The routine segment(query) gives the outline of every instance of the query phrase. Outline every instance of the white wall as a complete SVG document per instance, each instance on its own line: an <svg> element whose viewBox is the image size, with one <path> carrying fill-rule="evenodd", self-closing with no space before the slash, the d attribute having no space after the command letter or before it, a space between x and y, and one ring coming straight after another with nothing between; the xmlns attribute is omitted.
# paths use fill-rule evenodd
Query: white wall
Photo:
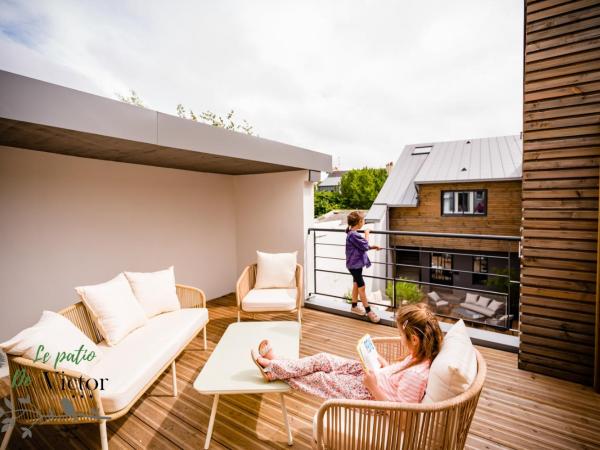
<svg viewBox="0 0 600 450"><path fill-rule="evenodd" d="M308 182L308 171L296 171L266 174L235 176L234 182L237 235L237 268L239 273L247 265L256 262L256 250L268 252L283 252L298 251L298 263L304 264L304 240L313 218L313 184Z"/></svg>
<svg viewBox="0 0 600 450"><path fill-rule="evenodd" d="M0 146L0 342L38 320L43 309L58 310L74 302L76 295L72 287L106 281L121 271L151 271L174 265L178 282L201 287L210 299L233 291L240 264L236 260L236 252L246 255L245 250L251 240L250 231L260 235L261 231L251 228L240 231L236 224L236 206L239 202L239 183L234 186L235 177L87 159ZM289 181L284 191L275 195L275 209L267 194L269 183L263 183L264 194L255 193L256 215L248 208L244 223L265 224L266 214L274 220L261 241L266 250L272 238L276 248L283 248L271 230L291 227L298 232L297 242L302 236L297 229L304 223L298 207L300 195L291 186L300 176L296 173L294 181ZM240 248L236 247L236 233L246 241ZM241 185L250 191L251 178ZM277 225L279 217L287 225ZM278 209L285 206L287 213Z"/></svg>

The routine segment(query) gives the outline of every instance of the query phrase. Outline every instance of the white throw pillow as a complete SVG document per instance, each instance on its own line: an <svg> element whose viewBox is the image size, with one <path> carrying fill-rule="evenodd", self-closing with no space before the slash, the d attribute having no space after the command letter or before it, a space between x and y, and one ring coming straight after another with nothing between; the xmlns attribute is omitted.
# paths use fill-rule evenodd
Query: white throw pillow
<svg viewBox="0 0 600 450"><path fill-rule="evenodd" d="M437 302L441 300L441 299L438 294L434 291L431 292L427 294L434 302Z"/></svg>
<svg viewBox="0 0 600 450"><path fill-rule="evenodd" d="M495 313L499 310L504 306L504 303L496 300L492 300L488 305L487 308L494 312Z"/></svg>
<svg viewBox="0 0 600 450"><path fill-rule="evenodd" d="M148 273L124 272L124 273L130 284L135 296L140 303L149 318L162 313L178 310L180 309L180 303L177 297L173 265L169 269Z"/></svg>
<svg viewBox="0 0 600 450"><path fill-rule="evenodd" d="M460 320L451 327L444 338L441 351L431 364L427 388L423 403L431 403L446 400L465 392L473 382L477 374L477 361L475 351L467 332L464 322Z"/></svg>
<svg viewBox="0 0 600 450"><path fill-rule="evenodd" d="M257 251L257 271L256 282L254 288L258 289L273 288L289 288L296 287L295 277L297 252L272 254Z"/></svg>
<svg viewBox="0 0 600 450"><path fill-rule="evenodd" d="M25 358L49 365L58 369L65 369L77 371L87 375L90 368L98 362L100 357L100 351L96 344L92 341L68 319L61 315L50 311L44 311L36 324L23 330L10 340L0 344L0 348L6 353L15 356L21 356Z"/></svg>
<svg viewBox="0 0 600 450"><path fill-rule="evenodd" d="M117 277L105 283L75 288L85 304L101 334L109 346L114 346L132 331L145 324L147 320L144 310L133 294L131 287L124 274L120 273Z"/></svg>
<svg viewBox="0 0 600 450"><path fill-rule="evenodd" d="M465 303L469 303L476 304L478 295L476 294L471 293L467 293L466 296Z"/></svg>
<svg viewBox="0 0 600 450"><path fill-rule="evenodd" d="M487 308L489 303L490 303L491 299L483 296L480 296L476 304L484 308Z"/></svg>

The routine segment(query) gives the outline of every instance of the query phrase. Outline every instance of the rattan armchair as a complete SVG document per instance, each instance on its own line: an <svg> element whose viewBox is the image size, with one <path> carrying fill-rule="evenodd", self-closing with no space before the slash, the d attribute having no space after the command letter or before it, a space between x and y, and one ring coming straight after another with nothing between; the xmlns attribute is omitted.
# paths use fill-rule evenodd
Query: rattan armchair
<svg viewBox="0 0 600 450"><path fill-rule="evenodd" d="M458 450L464 448L467 436L484 382L487 370L485 360L476 349L478 369L477 375L473 383L465 393L445 401L434 403L407 404L377 401L337 400L328 400L320 408L315 417L313 434L318 449L354 449L369 450L380 449L391 450L395 449L410 450ZM379 353L390 362L399 361L403 355L399 338L373 338Z"/></svg>
<svg viewBox="0 0 600 450"><path fill-rule="evenodd" d="M260 313L288 312L297 314L297 320L301 325L303 297L303 268L301 264L296 264L295 278L296 300L293 308L283 309L263 309L260 311L245 311L243 308L243 300L254 287L256 282L257 264L252 264L245 268L239 278L236 285L236 294L238 311L237 316L239 322L243 313L255 314Z"/></svg>
<svg viewBox="0 0 600 450"><path fill-rule="evenodd" d="M11 381L15 373L24 369L32 382L16 387L11 384L10 398L11 402L11 421L0 445L0 450L6 450L13 430L17 424L28 425L69 425L89 423L99 423L101 450L108 450L108 442L106 422L117 419L125 415L150 386L171 366L173 385L173 396L177 396L175 360L191 341L191 339L150 381L129 404L119 410L105 414L99 390L95 389L91 390L86 387L88 377L76 371L60 369L55 369L51 365L39 363L22 357L8 356L8 361ZM87 310L84 304L80 301L58 312L71 321L88 337L97 344L103 339ZM176 285L177 294L182 308L206 308L206 297L202 290L190 286ZM74 410L70 411L65 410L64 393L59 389L50 387L60 386L62 382L68 383L73 380L71 392L74 396L69 400ZM207 349L206 325L203 329L204 350ZM20 399L28 399L24 408ZM82 383L77 383L81 377Z"/></svg>

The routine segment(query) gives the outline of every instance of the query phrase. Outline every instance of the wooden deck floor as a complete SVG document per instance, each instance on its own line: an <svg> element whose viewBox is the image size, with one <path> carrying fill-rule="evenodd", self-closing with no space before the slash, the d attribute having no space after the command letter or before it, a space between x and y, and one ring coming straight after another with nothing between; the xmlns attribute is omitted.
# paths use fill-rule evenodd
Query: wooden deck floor
<svg viewBox="0 0 600 450"><path fill-rule="evenodd" d="M590 388L518 370L516 355L486 348L479 348L489 364L489 373L467 441L467 449L600 449L600 395L594 394ZM149 448L156 449L185 448L202 448L213 398L198 394L192 387L193 381L227 326L235 320L234 297L228 296L210 302L209 351L203 351L200 337L192 342L177 361L179 397L170 397L170 372L162 376L125 417L109 423L109 444L111 449ZM288 448L277 395L235 395L221 397L211 448L240 448L251 449ZM306 356L323 350L354 358L356 339L367 332L372 335L395 336L395 329L312 310L305 310L301 354ZM35 427L32 439L23 440L15 431L9 448L57 448L66 449L99 448L98 428L94 424L74 427ZM311 448L312 418L322 400L297 392L288 396L287 402L296 449Z"/></svg>

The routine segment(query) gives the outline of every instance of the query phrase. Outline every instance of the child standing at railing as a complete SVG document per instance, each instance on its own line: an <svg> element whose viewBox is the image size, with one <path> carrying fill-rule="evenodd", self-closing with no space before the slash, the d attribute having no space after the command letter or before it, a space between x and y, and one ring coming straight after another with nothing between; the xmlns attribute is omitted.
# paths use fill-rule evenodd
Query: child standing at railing
<svg viewBox="0 0 600 450"><path fill-rule="evenodd" d="M358 232L364 225L364 217L359 211L353 211L348 215L347 220L348 226L346 229L346 266L353 278L352 301L351 312L358 315L366 315L372 322L377 323L380 319L378 315L370 308L365 290L365 283L362 274L362 269L372 266L366 251L371 249L380 250L379 246L370 246L368 242L369 234L369 230L365 230L363 238ZM360 295L362 306L358 306L358 299Z"/></svg>

